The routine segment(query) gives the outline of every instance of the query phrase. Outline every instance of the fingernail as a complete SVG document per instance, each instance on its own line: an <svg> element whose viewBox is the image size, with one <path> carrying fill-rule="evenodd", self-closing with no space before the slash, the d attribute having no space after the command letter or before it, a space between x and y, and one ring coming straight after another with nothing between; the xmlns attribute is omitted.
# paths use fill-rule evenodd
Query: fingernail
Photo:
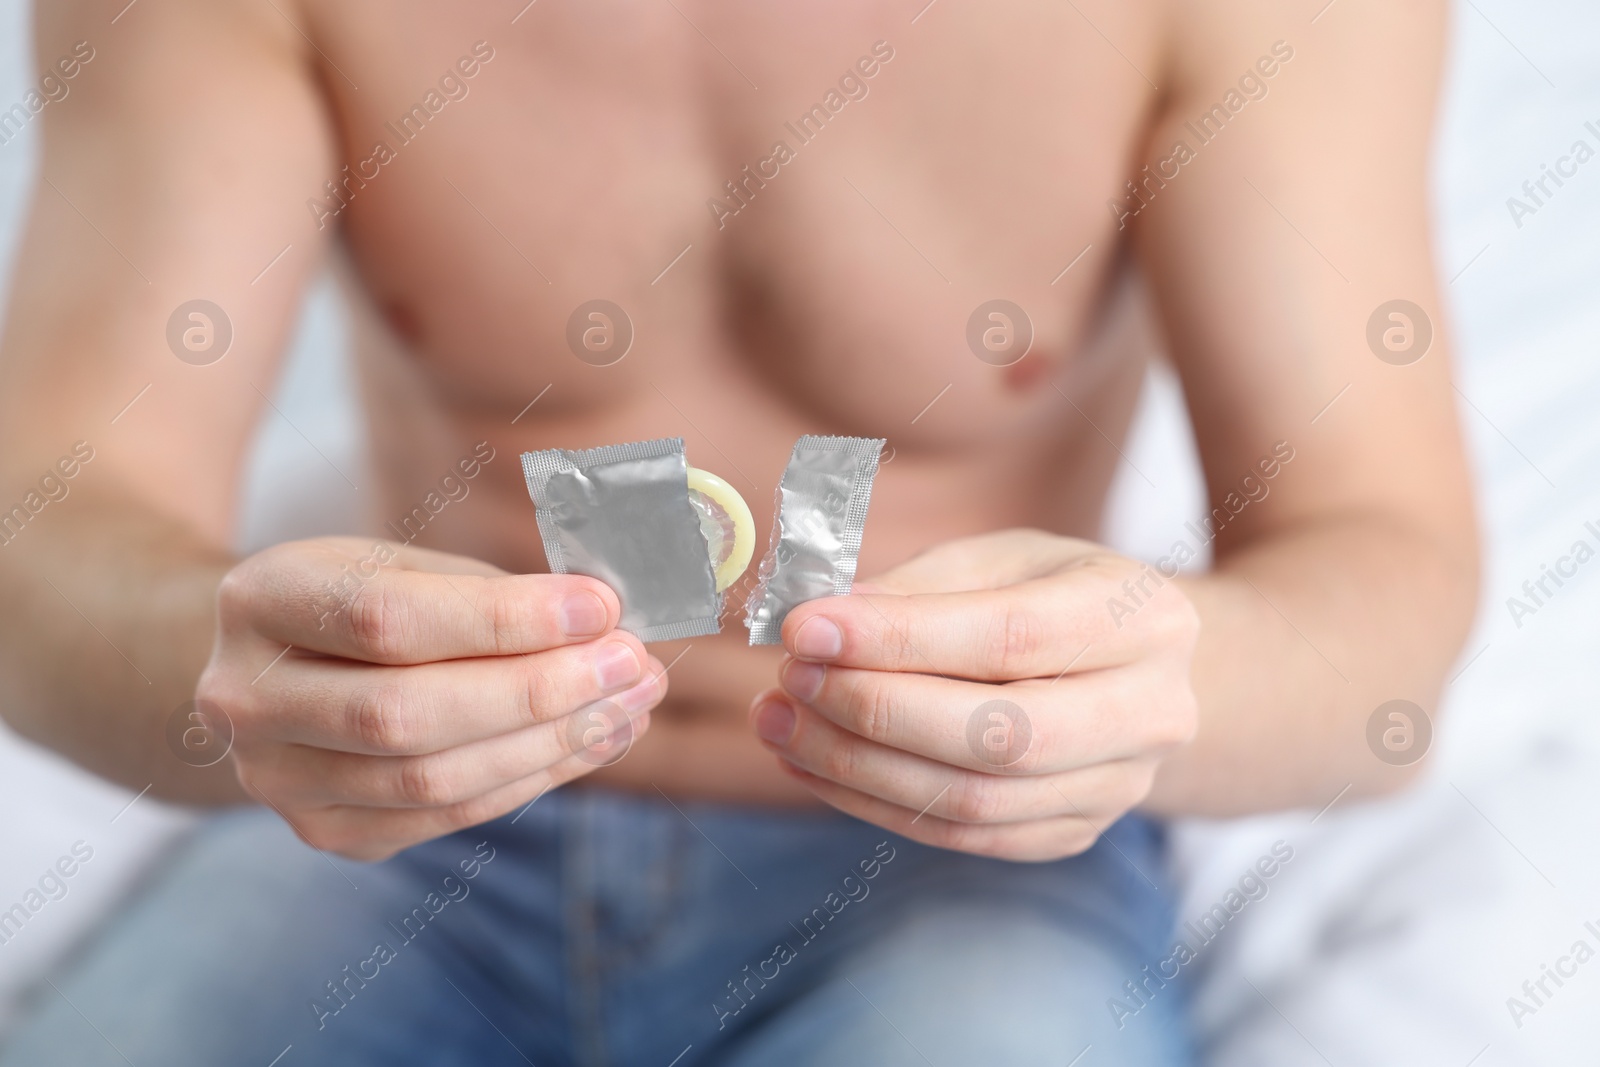
<svg viewBox="0 0 1600 1067"><path fill-rule="evenodd" d="M769 743L780 746L787 745L795 730L796 716L792 707L786 702L779 700L767 700L757 712L755 725L758 735Z"/></svg>
<svg viewBox="0 0 1600 1067"><path fill-rule="evenodd" d="M839 627L827 617L817 616L805 621L796 633L795 642L795 654L801 657L814 660L831 660L842 652L843 634Z"/></svg>
<svg viewBox="0 0 1600 1067"><path fill-rule="evenodd" d="M826 670L824 666L799 660L791 660L786 666L780 679L783 689L802 703L809 703L820 691Z"/></svg>
<svg viewBox="0 0 1600 1067"><path fill-rule="evenodd" d="M608 619L607 607L596 594L586 591L570 594L563 602L560 609L560 623L563 633L569 637L590 637L600 634L605 630Z"/></svg>
<svg viewBox="0 0 1600 1067"><path fill-rule="evenodd" d="M631 685L639 679L642 669L638 658L630 646L620 641L610 641L596 653L594 663L596 678L601 691L608 693Z"/></svg>

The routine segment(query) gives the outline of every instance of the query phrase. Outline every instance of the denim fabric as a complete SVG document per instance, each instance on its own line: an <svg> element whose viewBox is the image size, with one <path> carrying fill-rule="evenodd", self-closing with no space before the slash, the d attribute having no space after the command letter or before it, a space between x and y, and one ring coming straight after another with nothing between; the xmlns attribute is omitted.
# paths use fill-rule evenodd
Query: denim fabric
<svg viewBox="0 0 1600 1067"><path fill-rule="evenodd" d="M654 1067L789 1065L1171 1065L1191 1063L1179 989L1146 990L1148 1005L1119 1029L1107 1004L1170 947L1172 916L1159 827L1138 817L1121 820L1086 854L1050 864L1012 864L927 848L844 816L680 803L587 789L567 789L493 823L418 847L380 865L350 863L306 849L271 813L243 812L215 818L156 875L138 899L41 993L34 1015L0 1054L0 1067L250 1065L283 1067L435 1064Z"/></svg>

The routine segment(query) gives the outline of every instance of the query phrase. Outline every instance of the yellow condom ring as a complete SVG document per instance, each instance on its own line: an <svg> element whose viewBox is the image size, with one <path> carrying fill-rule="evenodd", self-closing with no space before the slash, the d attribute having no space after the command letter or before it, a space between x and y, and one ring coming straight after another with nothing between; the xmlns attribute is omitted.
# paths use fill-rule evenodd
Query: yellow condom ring
<svg viewBox="0 0 1600 1067"><path fill-rule="evenodd" d="M729 587L742 575L752 561L756 540L756 530L752 513L740 494L724 479L701 469L688 467L687 482L692 502L696 503L712 556L716 591L721 592Z"/></svg>

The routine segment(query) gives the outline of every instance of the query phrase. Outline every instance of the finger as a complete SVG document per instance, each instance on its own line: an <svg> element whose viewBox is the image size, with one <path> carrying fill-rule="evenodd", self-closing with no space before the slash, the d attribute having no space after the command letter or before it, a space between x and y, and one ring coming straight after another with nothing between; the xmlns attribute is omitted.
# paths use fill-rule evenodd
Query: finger
<svg viewBox="0 0 1600 1067"><path fill-rule="evenodd" d="M1100 834L1090 822L1074 815L1028 822L990 825L950 821L931 814L924 814L840 785L785 764L779 764L822 800L843 812L925 845L1018 862L1046 862L1087 851Z"/></svg>
<svg viewBox="0 0 1600 1067"><path fill-rule="evenodd" d="M285 817L300 838L312 847L366 862L381 861L412 845L510 814L529 806L549 791L596 769L575 754L555 765L473 799L443 808L417 809L386 809L352 806L341 806L297 812ZM635 728L642 733L649 725L648 714L635 722Z"/></svg>
<svg viewBox="0 0 1600 1067"><path fill-rule="evenodd" d="M579 754L591 766L609 765L623 757L639 734L638 719L650 713L666 690L659 674L611 700L590 705L560 719L474 743L418 756L370 756L299 746L281 746L269 757L260 757L243 777L280 802L300 806L350 805L385 808L443 808L469 801Z"/></svg>
<svg viewBox="0 0 1600 1067"><path fill-rule="evenodd" d="M1138 706L1139 680L1129 672L1109 671L1049 683L1029 682L998 686L919 674L861 670L789 660L780 669L780 685L793 699L854 734L887 747L973 771L1014 776L1057 773L1095 764L1136 757L1186 741L1188 724L1181 708L1151 708L1135 716L1127 710Z"/></svg>
<svg viewBox="0 0 1600 1067"><path fill-rule="evenodd" d="M599 640L529 655L463 659L401 667L371 665L302 655L282 664L253 685L239 687L232 695L258 735L280 741L370 755L414 755L438 751L559 718L578 708L629 689L662 667L633 635L617 632Z"/></svg>
<svg viewBox="0 0 1600 1067"><path fill-rule="evenodd" d="M867 741L773 691L759 695L752 707L752 722L765 745L778 756L812 774L888 802L957 822L995 824L1070 815L1112 818L1144 799L1151 779L1150 761L1114 761L1060 774L1018 777L971 771Z"/></svg>
<svg viewBox="0 0 1600 1067"><path fill-rule="evenodd" d="M798 658L885 671L912 671L985 681L1055 677L1068 670L1087 671L1130 662L1142 650L1142 631L1133 627L1118 629L1105 607L1111 583L1087 567L997 590L901 595L856 595L818 598L795 607L783 622L782 633L784 648Z"/></svg>
<svg viewBox="0 0 1600 1067"><path fill-rule="evenodd" d="M449 574L384 566L371 556L352 562L325 545L309 552L304 545L261 553L230 573L219 588L219 620L225 632L249 630L271 642L373 663L412 664L446 659L537 652L593 638L612 630L621 616L616 595L602 582L580 575Z"/></svg>

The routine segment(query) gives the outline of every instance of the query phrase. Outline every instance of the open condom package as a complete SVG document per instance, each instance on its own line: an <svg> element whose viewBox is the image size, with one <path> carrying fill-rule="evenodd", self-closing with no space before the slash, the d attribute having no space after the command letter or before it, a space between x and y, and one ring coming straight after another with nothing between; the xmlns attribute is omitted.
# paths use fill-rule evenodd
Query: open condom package
<svg viewBox="0 0 1600 1067"><path fill-rule="evenodd" d="M754 554L756 527L749 507L733 487L716 475L688 466L682 438L668 438L581 450L553 449L521 454L522 466L551 572L589 575L610 585L623 606L620 627L648 643L719 633L724 593L746 571ZM884 439L807 436L797 442L779 486L771 541L745 609L751 644L777 644L784 617L795 605L818 596L848 594L854 577L870 495Z"/></svg>

